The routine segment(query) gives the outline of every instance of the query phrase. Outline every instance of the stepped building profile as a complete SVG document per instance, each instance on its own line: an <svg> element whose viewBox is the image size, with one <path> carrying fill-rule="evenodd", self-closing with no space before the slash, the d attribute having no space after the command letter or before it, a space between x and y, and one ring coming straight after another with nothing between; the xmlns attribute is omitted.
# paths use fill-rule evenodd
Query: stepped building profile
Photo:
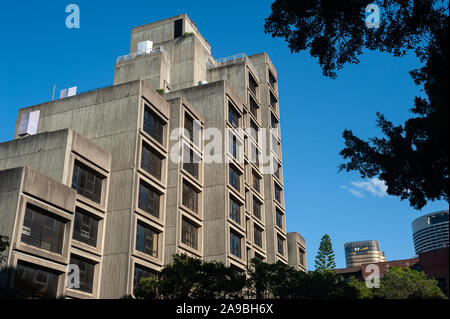
<svg viewBox="0 0 450 319"><path fill-rule="evenodd" d="M185 14L135 28L131 32L130 54L117 58L113 85L76 95L73 89L62 91L60 99L20 109L18 113L14 139L0 144L0 235L8 236L10 244L4 254L6 258L0 269L0 286L18 290L26 298L117 298L132 294L140 278L153 276L172 260L174 254L183 253L200 258L219 261L244 272L250 260L256 258L272 263L280 261L306 271L305 239L296 233L286 233L286 227L277 71L266 53L249 56L242 54L222 59L212 57L210 44L203 38L192 21ZM80 283L73 285L70 276L77 271Z"/></svg>

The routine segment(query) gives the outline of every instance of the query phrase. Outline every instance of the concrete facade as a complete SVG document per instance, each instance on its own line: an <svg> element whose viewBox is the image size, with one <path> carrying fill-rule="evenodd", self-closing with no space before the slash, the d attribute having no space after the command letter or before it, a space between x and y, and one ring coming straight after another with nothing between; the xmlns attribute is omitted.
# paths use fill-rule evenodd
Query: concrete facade
<svg viewBox="0 0 450 319"><path fill-rule="evenodd" d="M306 248L305 243L305 239L301 235L296 232L291 232L287 234L288 248L288 264L292 266L298 270L307 271Z"/></svg>
<svg viewBox="0 0 450 319"><path fill-rule="evenodd" d="M14 269L21 260L34 267L21 266L21 272L28 274L47 269L52 282L51 297L64 296L72 298L119 298L125 295L131 295L139 278L157 273L179 252L208 260L216 260L245 271L252 257L271 263L280 261L306 271L306 255L302 263L300 257L301 249L306 254L304 240L298 233L287 234L284 204L280 120L276 69L265 52L253 56L239 55L223 59L214 59L209 44L201 35L192 21L184 14L135 28L131 34L130 53L117 59L113 86L21 109L18 114L14 140L0 144L0 188L2 221L0 225L0 233L12 239L7 263L0 279L0 284L14 287L17 283ZM30 193L42 211L30 214L57 215L65 224L63 248L57 257L41 248L39 261L23 247L39 249L22 243L19 233L28 233L22 217L26 204L20 202ZM84 286L79 289L66 287L68 276L66 269L73 261L82 260ZM20 128L29 113L37 110L39 114L36 135L22 135ZM42 181L43 191L35 183L33 193L26 186L30 176ZM152 40L153 49L138 53L138 43ZM96 244L83 242L92 232L96 234ZM209 141L216 140L221 148L210 147ZM91 232L81 229L86 225L90 225Z"/></svg>

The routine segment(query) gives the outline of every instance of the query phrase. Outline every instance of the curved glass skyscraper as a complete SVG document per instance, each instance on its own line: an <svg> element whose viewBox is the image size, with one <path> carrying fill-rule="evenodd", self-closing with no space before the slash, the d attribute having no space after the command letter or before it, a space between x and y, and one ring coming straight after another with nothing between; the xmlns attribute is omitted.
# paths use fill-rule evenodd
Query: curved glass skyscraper
<svg viewBox="0 0 450 319"><path fill-rule="evenodd" d="M416 254L417 254L449 246L449 210L444 210L425 215L415 219L412 223L414 245Z"/></svg>

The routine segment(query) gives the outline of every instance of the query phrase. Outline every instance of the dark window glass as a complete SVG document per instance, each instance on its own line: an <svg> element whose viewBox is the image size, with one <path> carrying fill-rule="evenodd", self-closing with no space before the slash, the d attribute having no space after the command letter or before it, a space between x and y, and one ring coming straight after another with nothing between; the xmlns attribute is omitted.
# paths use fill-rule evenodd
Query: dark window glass
<svg viewBox="0 0 450 319"><path fill-rule="evenodd" d="M250 128L251 136L256 140L254 141L258 142L258 135L259 129L257 125L252 121L251 122L251 130Z"/></svg>
<svg viewBox="0 0 450 319"><path fill-rule="evenodd" d="M146 105L144 113L144 123L143 127L144 131L154 138L157 141L161 144L163 143L163 132L164 124L160 117L148 107Z"/></svg>
<svg viewBox="0 0 450 319"><path fill-rule="evenodd" d="M186 147L184 151L186 153L184 154L185 158L183 164L183 169L190 173L189 174L198 179L199 159L194 155L194 151L191 149Z"/></svg>
<svg viewBox="0 0 450 319"><path fill-rule="evenodd" d="M273 152L279 156L280 154L280 145L278 141L278 140L275 135L272 135L272 148Z"/></svg>
<svg viewBox="0 0 450 319"><path fill-rule="evenodd" d="M251 162L257 164L255 165L259 166L259 152L255 145L253 144L251 144L250 154L251 156Z"/></svg>
<svg viewBox="0 0 450 319"><path fill-rule="evenodd" d="M257 89L258 85L256 81L253 76L249 73L249 88L252 93L256 96L257 96Z"/></svg>
<svg viewBox="0 0 450 319"><path fill-rule="evenodd" d="M230 185L234 187L237 191L240 191L240 174L231 166L229 166L229 179Z"/></svg>
<svg viewBox="0 0 450 319"><path fill-rule="evenodd" d="M232 231L230 231L230 253L237 257L241 258L242 250L241 237Z"/></svg>
<svg viewBox="0 0 450 319"><path fill-rule="evenodd" d="M272 72L269 71L269 84L274 90L275 88L276 80L272 73Z"/></svg>
<svg viewBox="0 0 450 319"><path fill-rule="evenodd" d="M299 248L299 261L302 266L306 265L305 264L305 251L303 249Z"/></svg>
<svg viewBox="0 0 450 319"><path fill-rule="evenodd" d="M74 166L73 176L72 183L72 188L76 190L79 194L97 203L101 202L102 183L103 177L93 170L84 165L77 161L75 161Z"/></svg>
<svg viewBox="0 0 450 319"><path fill-rule="evenodd" d="M143 210L158 218L159 218L160 200L160 195L148 186L142 182L140 183L139 194L139 200L138 207Z"/></svg>
<svg viewBox="0 0 450 319"><path fill-rule="evenodd" d="M271 127L275 129L278 128L278 121L274 115L272 113L271 116Z"/></svg>
<svg viewBox="0 0 450 319"><path fill-rule="evenodd" d="M174 39L178 38L182 36L182 24L183 20L182 19L178 19L174 21Z"/></svg>
<svg viewBox="0 0 450 319"><path fill-rule="evenodd" d="M73 239L82 242L91 246L96 247L97 245L98 223L99 223L98 219L94 217L87 212L77 207L75 212L73 234Z"/></svg>
<svg viewBox="0 0 450 319"><path fill-rule="evenodd" d="M195 249L198 249L198 227L188 221L184 218L182 220L182 243L183 243Z"/></svg>
<svg viewBox="0 0 450 319"><path fill-rule="evenodd" d="M262 230L258 227L255 224L254 231L254 242L257 246L262 248Z"/></svg>
<svg viewBox="0 0 450 319"><path fill-rule="evenodd" d="M162 159L158 153L150 148L149 146L144 143L142 147L141 166L143 169L158 179L161 179L162 161Z"/></svg>
<svg viewBox="0 0 450 319"><path fill-rule="evenodd" d="M281 188L276 184L274 184L275 198L280 204L281 202Z"/></svg>
<svg viewBox="0 0 450 319"><path fill-rule="evenodd" d="M194 140L194 120L191 116L186 113L185 114L185 128L187 131L189 135L189 140L193 142Z"/></svg>
<svg viewBox="0 0 450 319"><path fill-rule="evenodd" d="M92 293L93 287L94 273L95 267L95 263L79 258L80 257L71 256L70 260L70 264L74 264L78 266L79 267L80 275L80 284L79 288L72 288L74 289L84 291L82 292Z"/></svg>
<svg viewBox="0 0 450 319"><path fill-rule="evenodd" d="M449 214L447 213L442 213L434 215L428 217L428 224L430 224L431 225L449 221Z"/></svg>
<svg viewBox="0 0 450 319"><path fill-rule="evenodd" d="M277 236L277 247L278 253L281 253L279 254L284 255L284 241L281 237Z"/></svg>
<svg viewBox="0 0 450 319"><path fill-rule="evenodd" d="M241 205L235 200L231 197L230 198L230 218L239 224L240 224L240 207Z"/></svg>
<svg viewBox="0 0 450 319"><path fill-rule="evenodd" d="M158 258L158 235L155 231L150 228L139 223L137 224L136 239L136 250L137 250L153 257Z"/></svg>
<svg viewBox="0 0 450 319"><path fill-rule="evenodd" d="M231 103L232 102L229 102L228 109L228 119L231 124L235 127L239 127L239 120L240 116Z"/></svg>
<svg viewBox="0 0 450 319"><path fill-rule="evenodd" d="M261 219L261 205L259 201L255 198L253 198L253 213L256 218Z"/></svg>
<svg viewBox="0 0 450 319"><path fill-rule="evenodd" d="M62 250L64 233L64 223L48 215L48 212L34 206L27 204L22 231L21 242L55 253L61 254Z"/></svg>
<svg viewBox="0 0 450 319"><path fill-rule="evenodd" d="M53 299L57 297L57 291L59 275L45 268L19 261L15 271L14 288L18 290L22 298L39 299L45 299L43 298Z"/></svg>
<svg viewBox="0 0 450 319"><path fill-rule="evenodd" d="M232 135L229 146L229 151L233 157L237 160L238 160L238 149L239 149L237 140L236 136Z"/></svg>
<svg viewBox="0 0 450 319"><path fill-rule="evenodd" d="M188 207L190 209L195 212L198 212L198 194L197 192L192 186L185 182L183 182L182 202L184 206Z"/></svg>
<svg viewBox="0 0 450 319"><path fill-rule="evenodd" d="M254 173L252 173L252 185L254 189L258 192L260 191L260 178Z"/></svg>
<svg viewBox="0 0 450 319"><path fill-rule="evenodd" d="M272 93L271 91L270 94L270 105L273 109L275 112L277 109L277 100L273 94Z"/></svg>
<svg viewBox="0 0 450 319"><path fill-rule="evenodd" d="M280 179L281 177L280 178L281 165L274 159L273 165L274 173L275 176Z"/></svg>
<svg viewBox="0 0 450 319"><path fill-rule="evenodd" d="M276 212L276 225L282 229L283 229L283 213L277 209Z"/></svg>
<svg viewBox="0 0 450 319"><path fill-rule="evenodd" d="M254 117L257 118L258 118L258 107L259 109L258 105L254 99L250 96L250 110Z"/></svg>
<svg viewBox="0 0 450 319"><path fill-rule="evenodd" d="M135 264L134 274L133 287L133 292L136 289L141 279L148 278L155 278L156 276L155 272L145 267Z"/></svg>

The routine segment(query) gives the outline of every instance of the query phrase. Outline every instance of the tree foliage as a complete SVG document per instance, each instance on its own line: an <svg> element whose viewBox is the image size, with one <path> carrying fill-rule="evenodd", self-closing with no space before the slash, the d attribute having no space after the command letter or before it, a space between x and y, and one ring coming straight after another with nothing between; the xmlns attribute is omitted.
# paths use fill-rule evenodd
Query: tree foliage
<svg viewBox="0 0 450 319"><path fill-rule="evenodd" d="M173 263L166 265L156 278L150 278L141 280L135 293L136 297L142 298L181 299L201 299L224 298L238 297L246 283L245 276L246 275L231 267L227 267L222 263L211 261L204 261L184 255L174 255Z"/></svg>
<svg viewBox="0 0 450 319"><path fill-rule="evenodd" d="M296 270L292 267L280 262L268 264L256 258L252 260L246 276L235 269L216 262L203 262L198 259L182 255L176 255L172 264L166 265L160 274L155 278L147 278L141 279L135 292L135 297L147 299L195 299L228 298L254 298L261 299L271 298L322 299L353 299L358 297L358 289L349 285L332 272L312 272L308 273Z"/></svg>
<svg viewBox="0 0 450 319"><path fill-rule="evenodd" d="M6 258L6 256L3 256L3 253L9 245L9 238L6 236L0 235L0 265Z"/></svg>
<svg viewBox="0 0 450 319"><path fill-rule="evenodd" d="M321 271L327 271L332 270L336 267L334 259L335 255L332 247L332 243L329 235L325 234L322 238L320 244L318 253L316 257L315 264L316 270Z"/></svg>
<svg viewBox="0 0 450 319"><path fill-rule="evenodd" d="M414 117L410 118L402 125L395 126L381 114L377 114L377 125L385 137L379 138L375 137L365 141L355 136L351 130L344 130L345 147L340 153L343 158L348 161L340 166L340 170L359 172L362 178L377 176L387 184L387 194L398 196L403 200L408 199L411 206L419 210L430 200L448 199L448 78L448 1L428 0L414 1L392 0L378 0L382 12L380 28L368 29L365 24L365 8L372 0L307 0L303 1L289 0L276 0L272 5L272 14L266 19L265 32L283 38L287 41L292 52L309 51L312 57L317 58L325 76L335 78L338 71L346 64L358 63L364 49L374 50L391 53L395 56L402 56L412 49L423 64L421 68L410 72L415 84L422 86L426 97L416 97L411 111Z"/></svg>
<svg viewBox="0 0 450 319"><path fill-rule="evenodd" d="M445 299L447 298L442 292L438 285L436 280L427 278L425 273L407 268L403 269L399 267L393 267L386 272L384 277L380 279L380 288L367 288L365 284L352 278L349 284L358 290L360 298L365 299Z"/></svg>

